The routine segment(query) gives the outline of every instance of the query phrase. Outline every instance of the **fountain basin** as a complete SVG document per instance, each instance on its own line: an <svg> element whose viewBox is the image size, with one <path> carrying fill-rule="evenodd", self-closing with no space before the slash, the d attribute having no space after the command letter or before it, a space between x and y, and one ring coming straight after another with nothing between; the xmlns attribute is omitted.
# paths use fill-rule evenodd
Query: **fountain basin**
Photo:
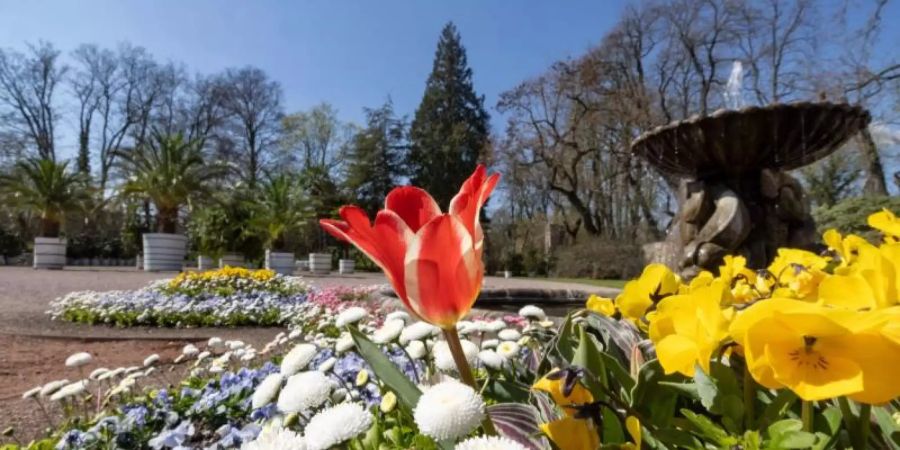
<svg viewBox="0 0 900 450"><path fill-rule="evenodd" d="M632 150L664 173L679 176L697 178L721 175L732 176L768 168L791 170L807 165L832 153L851 137L868 125L871 119L869 112L859 106L821 102L801 102L788 104L775 104L762 107L754 106L736 110L719 110L708 116L697 116L658 127L638 137L632 144Z"/></svg>

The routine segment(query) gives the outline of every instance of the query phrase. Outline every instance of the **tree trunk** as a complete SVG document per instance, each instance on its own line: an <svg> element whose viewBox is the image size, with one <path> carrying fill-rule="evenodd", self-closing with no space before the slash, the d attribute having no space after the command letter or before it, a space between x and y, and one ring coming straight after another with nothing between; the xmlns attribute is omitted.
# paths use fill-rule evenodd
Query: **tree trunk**
<svg viewBox="0 0 900 450"><path fill-rule="evenodd" d="M164 208L158 207L158 216L157 220L158 232L162 233L175 234L177 231L178 208Z"/></svg>
<svg viewBox="0 0 900 450"><path fill-rule="evenodd" d="M863 190L864 196L888 196L888 191L886 185L884 171L876 144L868 128L863 128L860 132L859 136L865 169L867 175Z"/></svg>
<svg viewBox="0 0 900 450"><path fill-rule="evenodd" d="M61 225L59 221L54 219L46 218L41 218L41 230L40 237L59 237Z"/></svg>

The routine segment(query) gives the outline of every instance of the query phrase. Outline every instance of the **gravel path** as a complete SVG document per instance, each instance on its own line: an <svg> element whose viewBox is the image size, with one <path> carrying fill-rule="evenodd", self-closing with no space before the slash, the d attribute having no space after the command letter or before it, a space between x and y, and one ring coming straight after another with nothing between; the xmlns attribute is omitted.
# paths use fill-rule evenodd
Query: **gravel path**
<svg viewBox="0 0 900 450"><path fill-rule="evenodd" d="M106 326L94 326L57 321L51 321L46 313L50 301L73 291L84 290L96 290L137 289L154 280L173 277L174 273L149 273L127 268L69 268L59 271L40 271L24 267L0 267L0 334L23 336L68 338L75 337L99 340L120 339L204 339L215 335L228 339L240 339L247 340L268 339L278 332L278 328L212 328L166 329L145 327L117 328ZM615 294L615 289L601 288L583 284L554 282L534 279L486 277L485 289L510 289L529 288L594 292L609 296ZM337 285L358 286L387 283L383 275L374 273L361 273L347 276L335 274L305 278L314 285L324 287Z"/></svg>

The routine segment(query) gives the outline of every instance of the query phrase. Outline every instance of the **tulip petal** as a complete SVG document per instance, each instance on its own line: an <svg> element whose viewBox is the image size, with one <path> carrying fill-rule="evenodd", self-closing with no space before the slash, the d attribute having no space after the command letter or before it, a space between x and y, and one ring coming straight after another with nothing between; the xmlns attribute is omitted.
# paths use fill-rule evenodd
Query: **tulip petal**
<svg viewBox="0 0 900 450"><path fill-rule="evenodd" d="M340 214L344 221L325 219L319 220L322 228L337 238L350 243L355 246L381 268L402 301L406 302L404 281L404 257L408 242L414 236L405 222L396 215L388 211L380 211L377 216L373 227L363 209L355 206L346 206L341 208Z"/></svg>
<svg viewBox="0 0 900 450"><path fill-rule="evenodd" d="M475 240L475 246L480 250L483 240L483 234L479 219L479 212L495 187L499 180L499 174L486 175L486 167L479 164L472 175L464 182L456 196L451 200L449 212L460 217Z"/></svg>
<svg viewBox="0 0 900 450"><path fill-rule="evenodd" d="M440 208L436 201L424 190L420 188L412 186L405 186L395 188L388 194L385 200L385 209L392 211L398 215L408 226L415 233L435 217L441 214Z"/></svg>
<svg viewBox="0 0 900 450"><path fill-rule="evenodd" d="M410 308L425 321L444 328L451 327L470 310L479 293L483 279L483 268L481 260L474 248L472 237L460 219L452 215L440 215L428 223L417 232L407 248L405 259L405 284Z"/></svg>

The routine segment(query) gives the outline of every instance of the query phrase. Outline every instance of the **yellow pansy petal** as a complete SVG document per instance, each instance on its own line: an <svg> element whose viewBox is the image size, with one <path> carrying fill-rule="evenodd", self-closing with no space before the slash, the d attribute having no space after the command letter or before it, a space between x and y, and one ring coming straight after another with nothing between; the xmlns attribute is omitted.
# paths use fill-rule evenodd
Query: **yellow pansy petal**
<svg viewBox="0 0 900 450"><path fill-rule="evenodd" d="M562 419L540 425L540 428L560 450L595 450L599 448L600 444L600 437L590 421L571 417L567 417Z"/></svg>
<svg viewBox="0 0 900 450"><path fill-rule="evenodd" d="M829 399L863 391L863 373L859 365L853 361L837 356L828 355L824 352L814 351L809 354L803 354L804 347L800 344L792 346L775 346L771 345L766 347L766 356L772 367L776 379L797 394L801 399L809 401Z"/></svg>
<svg viewBox="0 0 900 450"><path fill-rule="evenodd" d="M632 416L628 416L625 422L626 428L633 441L635 448L640 449L642 440L641 429L640 421L636 417Z"/></svg>
<svg viewBox="0 0 900 450"><path fill-rule="evenodd" d="M603 297L596 295L591 295L586 302L586 308L589 310L602 315L610 317L615 315L616 309L612 299Z"/></svg>
<svg viewBox="0 0 900 450"><path fill-rule="evenodd" d="M662 339L656 346L656 351L658 359L666 374L669 374L677 372L689 377L694 377L695 365L698 360L698 351L696 343L692 340L681 335L673 334Z"/></svg>

